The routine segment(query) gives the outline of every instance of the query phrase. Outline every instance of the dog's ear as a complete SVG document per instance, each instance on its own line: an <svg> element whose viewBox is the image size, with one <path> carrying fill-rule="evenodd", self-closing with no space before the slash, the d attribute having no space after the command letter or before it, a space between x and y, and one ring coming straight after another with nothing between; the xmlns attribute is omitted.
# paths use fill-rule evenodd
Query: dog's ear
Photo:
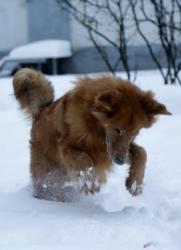
<svg viewBox="0 0 181 250"><path fill-rule="evenodd" d="M99 94L95 97L93 106L92 111L92 113L96 116L103 116L108 118L112 118L116 111L117 111L117 106L118 108L120 101L121 103L121 93L117 90L113 90L109 91L104 91L100 94Z"/></svg>
<svg viewBox="0 0 181 250"><path fill-rule="evenodd" d="M145 91L147 92L144 92L141 100L142 106L146 112L147 114L152 115L171 115L171 114L167 109L165 105L158 102L154 99L154 95L153 92L149 91Z"/></svg>

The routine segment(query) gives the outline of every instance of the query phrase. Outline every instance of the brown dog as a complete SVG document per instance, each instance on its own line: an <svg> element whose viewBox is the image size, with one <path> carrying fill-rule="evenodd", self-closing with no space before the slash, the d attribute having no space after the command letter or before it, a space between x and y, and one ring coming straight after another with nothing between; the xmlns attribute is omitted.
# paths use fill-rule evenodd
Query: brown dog
<svg viewBox="0 0 181 250"><path fill-rule="evenodd" d="M56 101L53 101L54 98L53 89L50 83L41 73L34 70L24 68L18 71L14 77L13 83L15 95L23 110L24 108L31 115L33 122L32 126L30 143L31 147L31 171L34 189L34 196L40 198L56 200L65 200L68 186L68 183L78 181L80 191L89 192L93 193L100 190L100 184L106 182L106 175L112 166L112 161L120 165L127 162L130 166L129 174L126 183L127 189L134 195L140 193L144 175L146 159L146 153L144 149L133 142L135 138L141 128L147 128L151 126L155 120L155 116L163 114L168 115L170 114L164 105L157 102L150 91L143 91L131 83L122 79L105 76L96 79L86 78L79 80L75 88Z"/></svg>

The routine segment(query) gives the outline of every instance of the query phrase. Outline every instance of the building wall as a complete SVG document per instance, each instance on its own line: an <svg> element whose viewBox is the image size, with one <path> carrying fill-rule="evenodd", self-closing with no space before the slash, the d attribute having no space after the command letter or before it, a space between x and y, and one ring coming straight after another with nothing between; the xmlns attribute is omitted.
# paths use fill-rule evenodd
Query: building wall
<svg viewBox="0 0 181 250"><path fill-rule="evenodd" d="M27 21L27 17L26 0L1 0L0 3L0 53L3 53L17 46L24 44L28 42Z"/></svg>
<svg viewBox="0 0 181 250"><path fill-rule="evenodd" d="M82 49L81 49L74 52L72 58L70 59L65 60L64 67L63 71L66 73L80 73L78 74L101 72L107 72L108 68L102 59L97 51L94 47L87 47ZM140 46L129 46L128 55L129 65L131 70L153 69L157 68L154 62L150 56L149 57L148 51L146 47L142 45L138 45ZM116 50L112 47L106 46L108 47L104 47L105 50L109 57L111 64L115 63L118 57ZM153 48L163 67L166 65L166 61L162 51L159 45L155 44ZM116 71L124 71L124 68L121 62L118 66Z"/></svg>
<svg viewBox="0 0 181 250"><path fill-rule="evenodd" d="M66 13L63 12L60 7L57 3L56 0L26 0L27 2L28 24L28 33L29 41L35 41L45 39L69 39L70 34L69 25L69 19Z"/></svg>
<svg viewBox="0 0 181 250"><path fill-rule="evenodd" d="M108 70L97 51L93 46L85 29L73 19L68 14L62 10L55 0L0 0L0 37L4 39L0 39L0 57L2 52L5 52L19 45L34 41L45 39L66 39L70 40L72 46L73 52L72 58L66 60L64 65L66 73L80 73L103 72ZM134 29L130 29L128 35L130 36L129 49L129 54L130 68L145 69L157 67L151 59L145 46L139 37L135 36ZM110 37L116 40L116 34L113 30L115 29L112 22L104 17L99 17L103 22L106 21L106 24L104 30ZM103 45L113 64L116 60L118 55L116 51L106 43L100 40L101 45ZM156 43L156 33L151 27L148 26L144 28L147 35L151 36L152 42ZM159 51L160 47L157 43L155 47L159 54L159 58L162 62L163 66L165 61L163 57L163 53ZM120 64L117 70L123 70L123 66Z"/></svg>
<svg viewBox="0 0 181 250"><path fill-rule="evenodd" d="M85 28L80 24L72 17L68 17L70 18L70 39L73 49L74 53L71 62L68 62L69 66L67 68L72 70L75 73L103 72L108 70L107 66L102 60L99 54L92 44L89 38L89 35ZM140 36L135 33L135 29L131 18L130 18L132 14L128 13L128 17L126 23L126 33L128 40L128 49L129 65L132 70L137 69L151 69L156 67L155 63L150 57L148 50L144 42ZM117 24L105 12L103 16L96 12L96 18L98 19L99 25L97 26L98 30L114 42L119 41L118 37L119 33ZM158 57L164 67L165 65L165 59L161 50L160 46L158 42L158 35L153 25L147 25L142 25L142 30L147 37L149 37L149 41L153 43L154 49L158 55ZM115 64L119 56L116 50L106 41L98 38L98 43L105 47L105 50L109 57L109 59L112 65ZM95 13L94 9L89 9L89 16L95 17ZM118 66L117 70L125 70L121 62ZM151 8L147 5L147 12L151 14ZM127 0L125 0L125 4L127 4ZM139 8L137 11L139 12Z"/></svg>
<svg viewBox="0 0 181 250"><path fill-rule="evenodd" d="M100 12L93 8L89 8L88 11L90 20L96 16L97 24L96 28L100 33L104 35L114 42L119 44L119 26L109 12L100 10ZM86 48L92 46L92 44L89 38L89 35L85 28L77 21L72 17L70 17L70 38L72 42L74 51ZM143 39L135 32L134 22L132 16L130 8L125 17L125 25L126 35L127 41L130 46L142 46L144 43ZM146 23L148 24L144 25L141 27L145 36L149 37L149 40L154 43L158 43L158 35L155 29L154 25ZM100 37L96 37L96 41L103 46L110 46L110 43L104 39L100 39ZM112 10L114 10L114 14L119 17L118 8L116 4L112 3ZM152 9L147 2L145 5L146 12L151 15ZM127 8L128 4L128 0L123 0L122 5L125 1L125 5L123 8L123 12ZM77 2L77 6L79 6L79 10L81 10L82 4L78 4L79 0L72 0L73 4ZM141 17L141 13L138 7L137 12ZM103 1L105 4L105 0L102 0ZM111 4L111 1L108 2ZM100 0L99 3L102 1Z"/></svg>

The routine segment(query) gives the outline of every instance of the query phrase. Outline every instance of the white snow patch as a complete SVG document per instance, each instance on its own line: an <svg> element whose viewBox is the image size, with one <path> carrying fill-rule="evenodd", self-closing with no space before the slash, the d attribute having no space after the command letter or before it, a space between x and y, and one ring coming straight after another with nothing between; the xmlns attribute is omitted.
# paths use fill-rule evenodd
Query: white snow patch
<svg viewBox="0 0 181 250"><path fill-rule="evenodd" d="M9 53L8 59L14 60L15 59L27 59L44 58L58 58L69 57L72 55L71 50L70 42L65 40L41 40L43 41L39 41L27 44L14 49Z"/></svg>

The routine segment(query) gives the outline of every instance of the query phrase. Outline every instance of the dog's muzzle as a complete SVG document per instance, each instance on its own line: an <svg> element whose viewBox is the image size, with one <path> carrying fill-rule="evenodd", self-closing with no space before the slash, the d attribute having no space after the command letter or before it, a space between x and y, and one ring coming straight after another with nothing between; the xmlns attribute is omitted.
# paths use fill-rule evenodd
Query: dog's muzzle
<svg viewBox="0 0 181 250"><path fill-rule="evenodd" d="M127 162L128 154L127 152L123 153L122 154L117 151L119 150L115 150L118 152L113 152L115 151L112 145L112 141L110 140L108 136L106 136L106 139L107 151L111 158L116 164L121 165L125 164Z"/></svg>

